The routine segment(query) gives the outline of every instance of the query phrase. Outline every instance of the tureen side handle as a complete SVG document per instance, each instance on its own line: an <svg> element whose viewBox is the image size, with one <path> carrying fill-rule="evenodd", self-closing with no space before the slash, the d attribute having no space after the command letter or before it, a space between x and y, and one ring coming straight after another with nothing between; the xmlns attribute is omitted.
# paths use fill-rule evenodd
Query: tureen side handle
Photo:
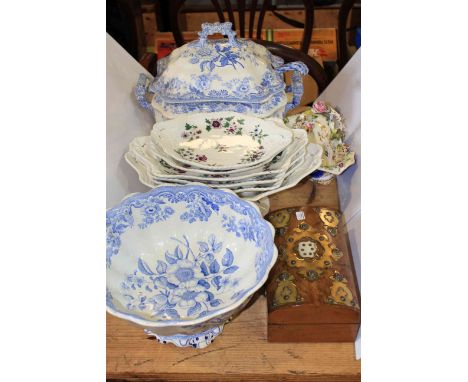
<svg viewBox="0 0 468 382"><path fill-rule="evenodd" d="M153 111L151 104L148 100L147 101L146 94L148 93L148 89L150 82L151 84L151 80L146 74L142 73L139 76L134 92L138 103L142 107L148 110Z"/></svg>
<svg viewBox="0 0 468 382"><path fill-rule="evenodd" d="M308 74L308 68L304 63L299 61L291 62L285 64L280 67L276 68L276 71L280 73L284 73L288 71L293 71L291 82L291 86L287 90L288 92L291 91L293 95L292 101L285 106L285 112L289 111L299 105L304 91L303 87L303 83L302 76Z"/></svg>
<svg viewBox="0 0 468 382"><path fill-rule="evenodd" d="M222 23L218 22L213 23L202 23L202 30L198 33L199 39L198 46L202 47L206 42L208 36L216 33L220 33L228 36L228 41L231 46L238 46L239 43L236 39L236 31L232 30L232 22L226 22Z"/></svg>

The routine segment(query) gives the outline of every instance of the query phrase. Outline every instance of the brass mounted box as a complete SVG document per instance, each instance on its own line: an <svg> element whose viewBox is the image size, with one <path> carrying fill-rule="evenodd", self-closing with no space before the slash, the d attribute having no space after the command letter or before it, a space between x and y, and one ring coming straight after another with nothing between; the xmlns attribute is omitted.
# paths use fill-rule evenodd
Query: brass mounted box
<svg viewBox="0 0 468 382"><path fill-rule="evenodd" d="M279 253L278 260L270 275L267 285L268 317L268 340L274 342L351 342L355 340L360 324L360 303L359 292L345 225L342 214L335 209L307 206L302 208L286 208L270 213L266 217L275 227L275 242Z"/></svg>

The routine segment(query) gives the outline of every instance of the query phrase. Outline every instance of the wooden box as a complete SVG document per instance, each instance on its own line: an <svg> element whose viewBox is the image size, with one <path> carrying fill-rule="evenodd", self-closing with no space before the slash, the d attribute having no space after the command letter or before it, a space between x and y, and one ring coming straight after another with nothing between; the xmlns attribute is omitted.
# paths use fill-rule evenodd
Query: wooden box
<svg viewBox="0 0 468 382"><path fill-rule="evenodd" d="M360 298L345 225L340 212L332 209L308 206L300 208L287 208L270 213L265 217L276 227L275 241L279 254L277 263L270 274L266 289L268 305L268 341L277 342L351 342L355 340L360 324Z"/></svg>

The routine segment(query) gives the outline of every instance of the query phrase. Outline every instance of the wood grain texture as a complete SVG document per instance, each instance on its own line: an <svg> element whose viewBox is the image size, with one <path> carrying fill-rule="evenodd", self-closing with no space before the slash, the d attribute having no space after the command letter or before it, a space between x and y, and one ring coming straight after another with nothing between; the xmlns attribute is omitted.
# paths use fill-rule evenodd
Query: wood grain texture
<svg viewBox="0 0 468 382"><path fill-rule="evenodd" d="M312 326L310 324L304 325L287 323L289 324L270 324L268 327L268 340L271 342L288 342L288 339L294 338L296 342L350 342L354 343L360 324L316 324Z"/></svg>
<svg viewBox="0 0 468 382"><path fill-rule="evenodd" d="M161 380L194 380L198 381L209 380L282 380L294 380L298 379L314 381L344 381L353 380L360 372L360 362L354 359L354 344L334 343L308 344L267 343L267 328L266 323L267 309L265 296L257 295L254 302L230 323L226 325L222 334L207 348L200 350L189 348L177 348L171 345L162 345L144 335L142 329L126 321L107 315L107 379L126 380L141 380L141 378Z"/></svg>
<svg viewBox="0 0 468 382"><path fill-rule="evenodd" d="M338 9L314 9L314 28L338 28ZM216 12L210 11L212 12L199 12L183 13L182 15L186 20L188 31L199 31L201 23L206 22L214 22L219 21L219 17ZM262 27L265 29L286 29L291 28L291 25L281 20L270 11L266 11ZM278 10L277 13L283 15L288 18L303 23L305 19L305 10ZM239 16L237 12L234 12L234 18L236 22L236 25L239 25ZM259 12L256 13L254 20L254 25L258 25ZM224 11L224 16L227 20L229 15Z"/></svg>
<svg viewBox="0 0 468 382"><path fill-rule="evenodd" d="M352 381L360 381L360 361L354 360L354 343L268 343L267 338L267 300L262 294L257 293L248 307L226 326L222 334L209 347L199 350L160 344L146 336L141 328L121 319L107 315L107 379L113 381L298 381L321 381L325 382ZM292 206L309 204L338 208L337 183L333 181L327 185L314 184L306 178L294 188L275 194L270 198L272 210Z"/></svg>
<svg viewBox="0 0 468 382"><path fill-rule="evenodd" d="M314 183L307 178L304 178L299 184L292 188L275 194L269 197L270 201L270 211L273 211L284 208L291 207L308 205L320 207L326 207L339 209L339 200L336 179L333 179L330 183L326 185Z"/></svg>
<svg viewBox="0 0 468 382"><path fill-rule="evenodd" d="M224 0L224 7L216 0L211 1L219 22L224 19L224 15L221 10L227 11L229 20L232 24L232 30L238 30L238 36L242 38L246 37L246 14L249 13L249 30L248 37L253 39L253 25L257 24L257 38L262 29L263 23L265 19L266 10L270 8L271 2L268 0L263 1L259 13L256 17L257 5L256 1L251 2L249 6L249 12L246 12L246 4L245 0L236 0L236 12L234 12L234 6L230 0ZM304 0L303 3L305 10L305 17L302 21L303 31L303 35L300 50L307 55L312 35L314 16L314 0ZM179 23L179 12L187 14L189 8L182 11L181 7L185 0L175 0L170 3L170 24L177 46L181 46L183 42L181 39L181 29ZM207 12L202 12L203 22L208 22ZM277 13L281 19L284 15ZM291 19L294 23L297 20ZM286 16L286 21L289 21Z"/></svg>
<svg viewBox="0 0 468 382"><path fill-rule="evenodd" d="M351 261L351 255L345 221L338 209L323 210L308 205L303 207L290 207L272 211L264 217L276 227L275 240L279 255L277 262L270 272L266 287L269 313L268 322L268 340L275 342L355 342L360 322L359 293L354 268ZM298 244L305 241L310 247L313 240L318 248L313 259L301 255ZM325 225L321 217L322 212L329 214L333 228ZM297 217L297 211L302 211L302 217ZM333 255L337 251L337 256Z"/></svg>
<svg viewBox="0 0 468 382"><path fill-rule="evenodd" d="M347 44L347 35L348 17L353 7L355 0L343 0L339 11L338 20L338 33L339 51L338 66L342 69L349 59Z"/></svg>

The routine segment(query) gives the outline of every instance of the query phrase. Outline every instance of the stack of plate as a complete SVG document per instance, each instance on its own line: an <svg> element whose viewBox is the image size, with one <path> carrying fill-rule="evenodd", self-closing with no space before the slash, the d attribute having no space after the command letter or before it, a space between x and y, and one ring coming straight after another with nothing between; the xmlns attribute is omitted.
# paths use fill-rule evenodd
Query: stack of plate
<svg viewBox="0 0 468 382"><path fill-rule="evenodd" d="M126 160L138 173L141 182L152 188L162 184L178 184L203 183L215 188L229 189L247 200L255 201L271 194L294 186L305 176L316 170L320 166L322 150L319 145L308 143L307 133L301 129L287 129L281 119L263 119L228 111L230 112L190 114L155 124L150 136L135 138L130 144L129 151L125 156Z"/></svg>

